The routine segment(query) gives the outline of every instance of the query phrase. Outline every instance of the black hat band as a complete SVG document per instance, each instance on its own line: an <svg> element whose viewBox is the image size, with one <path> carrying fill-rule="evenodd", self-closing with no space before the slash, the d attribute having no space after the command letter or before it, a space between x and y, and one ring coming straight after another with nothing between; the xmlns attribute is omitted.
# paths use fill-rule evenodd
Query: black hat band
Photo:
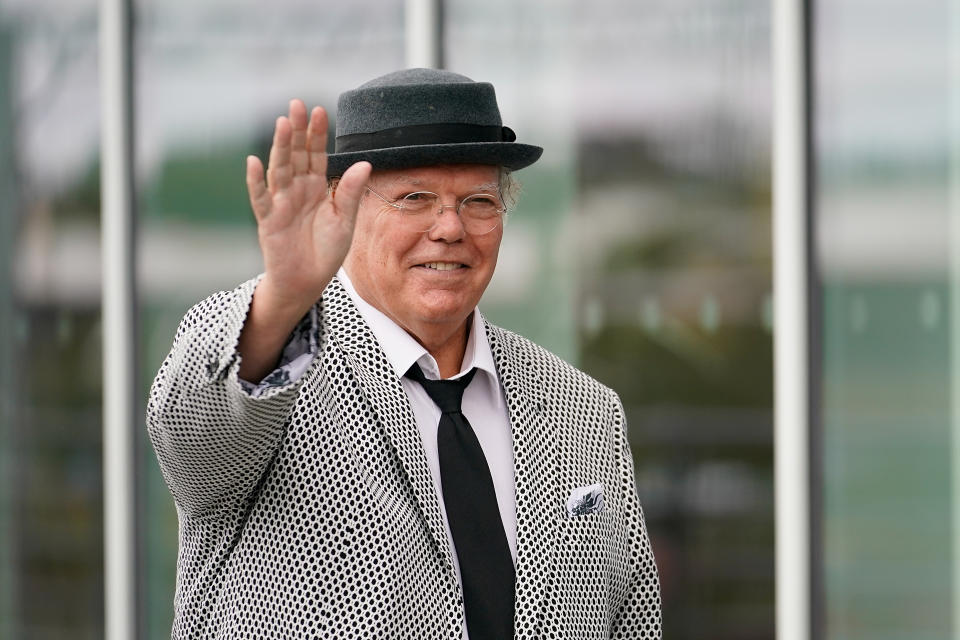
<svg viewBox="0 0 960 640"><path fill-rule="evenodd" d="M336 138L336 153L355 152L397 147L465 143L490 142L512 142L516 140L516 135L509 127L477 125L456 123L442 123L405 126L392 128L369 133L359 133L343 135Z"/></svg>

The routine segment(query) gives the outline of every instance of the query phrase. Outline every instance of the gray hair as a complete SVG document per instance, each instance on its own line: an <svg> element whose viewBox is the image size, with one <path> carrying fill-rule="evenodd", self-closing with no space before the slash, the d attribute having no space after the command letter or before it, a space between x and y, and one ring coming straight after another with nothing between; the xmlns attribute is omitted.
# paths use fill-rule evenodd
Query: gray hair
<svg viewBox="0 0 960 640"><path fill-rule="evenodd" d="M499 171L499 189L501 197L508 212L515 208L522 191L522 185L509 169L501 167Z"/></svg>

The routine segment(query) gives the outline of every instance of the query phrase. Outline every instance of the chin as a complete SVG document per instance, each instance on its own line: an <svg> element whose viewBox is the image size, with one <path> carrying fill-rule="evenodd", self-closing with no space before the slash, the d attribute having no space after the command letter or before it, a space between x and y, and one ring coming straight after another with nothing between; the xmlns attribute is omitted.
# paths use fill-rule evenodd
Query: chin
<svg viewBox="0 0 960 640"><path fill-rule="evenodd" d="M470 310L464 311L457 309L452 310L444 309L426 309L421 312L421 321L425 323L434 324L460 324L469 316L473 308L472 306Z"/></svg>
<svg viewBox="0 0 960 640"><path fill-rule="evenodd" d="M432 302L425 302L419 306L419 314L423 322L434 324L460 323L468 317L476 305L472 304L468 306L461 301L455 304L451 304L450 301L434 301Z"/></svg>

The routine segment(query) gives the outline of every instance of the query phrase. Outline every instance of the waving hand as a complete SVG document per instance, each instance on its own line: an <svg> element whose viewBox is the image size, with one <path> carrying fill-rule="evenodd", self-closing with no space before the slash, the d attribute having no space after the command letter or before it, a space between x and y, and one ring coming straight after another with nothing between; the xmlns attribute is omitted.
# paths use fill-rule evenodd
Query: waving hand
<svg viewBox="0 0 960 640"><path fill-rule="evenodd" d="M262 162L255 156L247 157L246 178L251 205L257 221L259 242L264 261L265 275L258 286L239 347L242 356L241 377L254 382L271 370L291 329L317 299L343 262L351 244L359 203L371 171L370 163L360 162L345 171L334 193L328 193L326 171L327 114L322 107L315 107L308 118L303 101L291 100L288 115L277 118L266 176Z"/></svg>

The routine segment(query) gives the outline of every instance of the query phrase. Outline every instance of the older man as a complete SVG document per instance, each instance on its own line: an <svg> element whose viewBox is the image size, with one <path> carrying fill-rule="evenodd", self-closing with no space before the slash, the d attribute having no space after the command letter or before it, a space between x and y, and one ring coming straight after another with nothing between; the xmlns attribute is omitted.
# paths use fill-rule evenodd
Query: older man
<svg viewBox="0 0 960 640"><path fill-rule="evenodd" d="M153 385L148 410L149 433L181 517L174 638L608 638L660 638L659 582L636 491L622 407L613 392L531 342L486 322L476 307L494 272L504 228L504 192L510 173L539 159L541 148L515 142L514 132L502 125L492 86L450 72L416 69L385 75L340 96L336 153L326 156L326 113L292 100L288 117L278 118L266 176L258 158L248 158L247 182L266 270L262 276L191 308Z"/></svg>

